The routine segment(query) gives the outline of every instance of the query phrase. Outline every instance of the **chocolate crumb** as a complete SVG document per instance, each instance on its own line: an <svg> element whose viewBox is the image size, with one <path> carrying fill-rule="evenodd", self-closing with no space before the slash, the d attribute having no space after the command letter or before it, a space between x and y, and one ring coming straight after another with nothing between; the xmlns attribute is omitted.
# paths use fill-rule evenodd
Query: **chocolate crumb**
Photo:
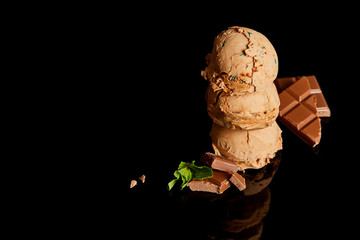
<svg viewBox="0 0 360 240"><path fill-rule="evenodd" d="M144 174L140 177L139 178L143 184L145 181L146 176Z"/></svg>
<svg viewBox="0 0 360 240"><path fill-rule="evenodd" d="M130 188L132 188L137 185L137 181L135 180L131 180L130 184Z"/></svg>

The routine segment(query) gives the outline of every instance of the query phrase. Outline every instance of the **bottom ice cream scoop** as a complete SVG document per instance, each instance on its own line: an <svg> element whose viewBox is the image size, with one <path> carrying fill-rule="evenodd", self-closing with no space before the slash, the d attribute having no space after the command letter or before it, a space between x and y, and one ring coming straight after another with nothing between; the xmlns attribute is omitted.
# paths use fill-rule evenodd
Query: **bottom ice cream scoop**
<svg viewBox="0 0 360 240"><path fill-rule="evenodd" d="M232 129L220 126L214 123L210 133L213 148L216 154L232 159L238 166L240 171L241 170L252 168L256 169L264 167L265 165L269 163L270 159L274 157L277 151L282 149L282 143L281 130L275 121L273 124L268 127L262 129L250 130Z"/></svg>

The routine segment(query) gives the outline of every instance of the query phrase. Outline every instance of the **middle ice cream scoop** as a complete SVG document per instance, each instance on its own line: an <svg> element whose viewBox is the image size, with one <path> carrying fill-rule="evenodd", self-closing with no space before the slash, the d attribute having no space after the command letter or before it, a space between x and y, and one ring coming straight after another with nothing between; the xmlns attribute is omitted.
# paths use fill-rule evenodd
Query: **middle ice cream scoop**
<svg viewBox="0 0 360 240"><path fill-rule="evenodd" d="M259 32L248 28L240 27L231 27L220 33L215 39L212 52L207 57L207 61L208 65L204 71L202 71L202 76L209 81L214 90L222 90L228 93L234 94L249 93L257 91L262 91L275 80L278 72L278 58L275 49L267 38Z"/></svg>
<svg viewBox="0 0 360 240"><path fill-rule="evenodd" d="M206 91L207 110L209 115L215 123L221 126L231 128L239 128L245 130L264 128L272 124L276 119L278 115L280 102L277 90L273 83L263 91L259 91L243 95L230 95L221 90L215 92L210 85Z"/></svg>

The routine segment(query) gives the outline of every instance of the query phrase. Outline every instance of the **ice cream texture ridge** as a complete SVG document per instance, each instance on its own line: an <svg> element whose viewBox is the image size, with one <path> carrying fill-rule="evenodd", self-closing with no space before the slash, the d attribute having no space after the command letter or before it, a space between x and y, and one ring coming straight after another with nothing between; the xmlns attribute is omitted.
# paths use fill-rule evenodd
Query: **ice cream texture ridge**
<svg viewBox="0 0 360 240"><path fill-rule="evenodd" d="M278 72L278 59L276 51L268 39L262 34L252 29L234 26L223 31L215 38L212 51L206 57L207 67L200 74L210 83L206 91L207 112L214 123L210 133L212 144L215 154L225 157L234 161L240 170L252 168L256 169L264 167L275 156L277 151L282 149L282 143L281 130L275 121L279 113L280 99L274 83Z"/></svg>
<svg viewBox="0 0 360 240"><path fill-rule="evenodd" d="M212 87L208 87L206 92L207 110L210 117L216 124L234 129L235 128L239 128L247 130L266 127L273 123L277 117L279 112L280 100L275 85L271 84L264 91L251 93L239 96L227 94L223 91L214 91Z"/></svg>

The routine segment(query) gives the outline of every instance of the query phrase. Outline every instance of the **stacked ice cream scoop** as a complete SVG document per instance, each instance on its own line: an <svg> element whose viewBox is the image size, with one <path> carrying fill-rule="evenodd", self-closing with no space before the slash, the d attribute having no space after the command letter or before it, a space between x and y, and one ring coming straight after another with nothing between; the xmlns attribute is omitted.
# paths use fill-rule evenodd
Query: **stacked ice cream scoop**
<svg viewBox="0 0 360 240"><path fill-rule="evenodd" d="M260 33L244 27L232 27L220 33L215 39L212 52L206 58L208 67L201 74L210 84L206 92L207 110L209 115L214 122L210 134L215 153L231 159L236 162L240 170L251 168L260 168L266 165L278 150L282 149L281 131L275 120L278 116L280 103L278 93L273 82L277 76L278 68L278 61L276 51L268 39Z"/></svg>

